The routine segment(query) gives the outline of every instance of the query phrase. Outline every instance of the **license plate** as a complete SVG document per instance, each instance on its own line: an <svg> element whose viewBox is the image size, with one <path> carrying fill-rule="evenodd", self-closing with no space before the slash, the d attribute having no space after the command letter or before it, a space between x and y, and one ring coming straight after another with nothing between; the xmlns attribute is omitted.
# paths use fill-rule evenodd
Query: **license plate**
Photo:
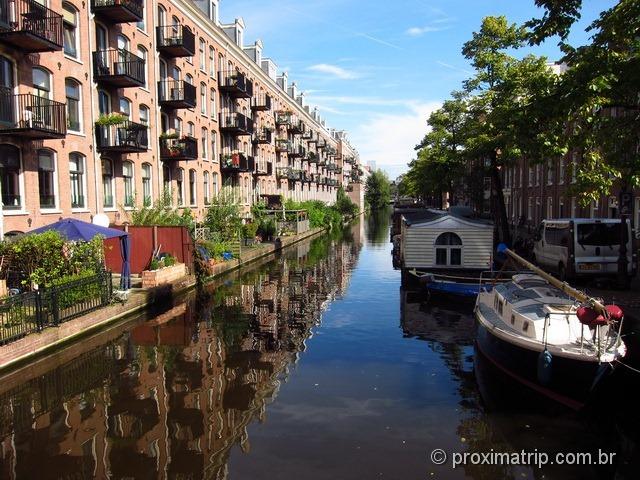
<svg viewBox="0 0 640 480"><path fill-rule="evenodd" d="M582 263L584 264L579 264L579 270L585 270L589 271L600 270L601 268L601 264L595 263Z"/></svg>

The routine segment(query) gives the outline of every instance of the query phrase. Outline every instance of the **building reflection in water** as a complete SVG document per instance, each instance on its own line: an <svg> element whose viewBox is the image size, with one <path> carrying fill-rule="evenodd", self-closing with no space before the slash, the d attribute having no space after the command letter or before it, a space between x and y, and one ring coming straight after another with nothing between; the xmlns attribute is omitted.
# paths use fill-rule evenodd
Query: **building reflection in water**
<svg viewBox="0 0 640 480"><path fill-rule="evenodd" d="M164 314L131 328L118 338L84 352L71 361L18 382L0 382L0 478L22 478L226 478L228 453L236 443L245 452L251 451L247 427L253 420L264 421L268 405L298 359L327 305L345 292L363 242L362 225L356 224L350 229L300 244L274 260L197 293Z"/></svg>

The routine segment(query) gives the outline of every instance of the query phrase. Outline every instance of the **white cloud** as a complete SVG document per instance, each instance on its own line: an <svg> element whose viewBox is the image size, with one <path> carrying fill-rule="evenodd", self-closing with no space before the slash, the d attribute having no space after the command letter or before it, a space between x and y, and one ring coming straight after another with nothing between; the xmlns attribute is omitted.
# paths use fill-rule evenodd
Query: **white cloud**
<svg viewBox="0 0 640 480"><path fill-rule="evenodd" d="M412 27L406 30L407 35L416 37L421 36L426 33L442 31L448 29L449 27L426 26L422 27Z"/></svg>
<svg viewBox="0 0 640 480"><path fill-rule="evenodd" d="M358 76L354 72L350 71L338 66L323 63L310 66L307 70L322 73L328 74L340 79L347 80L356 79Z"/></svg>
<svg viewBox="0 0 640 480"><path fill-rule="evenodd" d="M414 102L405 113L382 114L374 115L370 120L358 125L350 135L353 144L357 146L362 162L366 164L371 161L375 162L378 168L386 171L392 179L406 171L408 162L414 158L416 154L414 148L423 138L427 131L427 118L432 112L441 106L441 102L418 103Z"/></svg>

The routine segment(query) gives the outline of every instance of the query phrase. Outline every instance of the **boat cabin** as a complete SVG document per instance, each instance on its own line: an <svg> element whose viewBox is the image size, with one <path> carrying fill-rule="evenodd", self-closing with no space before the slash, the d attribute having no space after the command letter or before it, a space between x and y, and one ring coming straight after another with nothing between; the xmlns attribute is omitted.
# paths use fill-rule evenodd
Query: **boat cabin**
<svg viewBox="0 0 640 480"><path fill-rule="evenodd" d="M487 220L463 216L455 213L437 210L427 210L417 213L408 213L403 215L399 249L400 262L403 269L427 270L432 272L443 271L483 271L491 268L493 259L494 231L493 223Z"/></svg>

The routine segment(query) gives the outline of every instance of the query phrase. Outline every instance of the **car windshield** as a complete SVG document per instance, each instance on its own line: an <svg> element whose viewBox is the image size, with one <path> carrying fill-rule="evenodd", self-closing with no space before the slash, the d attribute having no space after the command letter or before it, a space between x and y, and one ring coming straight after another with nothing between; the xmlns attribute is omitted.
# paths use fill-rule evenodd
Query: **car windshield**
<svg viewBox="0 0 640 480"><path fill-rule="evenodd" d="M594 223L592 224L582 224L578 225L578 244L590 246L605 246L620 245L621 241L621 223ZM626 244L628 238L628 232L625 228L624 236Z"/></svg>

